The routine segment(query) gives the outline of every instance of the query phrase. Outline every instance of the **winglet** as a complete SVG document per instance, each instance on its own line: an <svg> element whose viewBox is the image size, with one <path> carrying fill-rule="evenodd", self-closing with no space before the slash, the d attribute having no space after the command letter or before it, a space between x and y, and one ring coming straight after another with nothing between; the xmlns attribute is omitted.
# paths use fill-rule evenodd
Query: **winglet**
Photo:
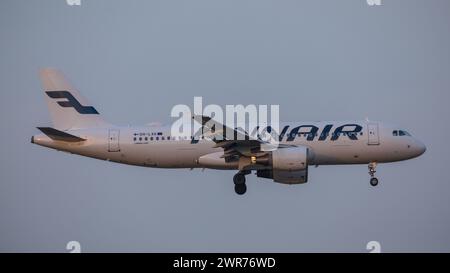
<svg viewBox="0 0 450 273"><path fill-rule="evenodd" d="M50 138L53 140L63 141L68 142L79 142L87 140L82 138L81 138L56 129L49 127L37 127L37 128ZM32 141L33 143L33 138Z"/></svg>

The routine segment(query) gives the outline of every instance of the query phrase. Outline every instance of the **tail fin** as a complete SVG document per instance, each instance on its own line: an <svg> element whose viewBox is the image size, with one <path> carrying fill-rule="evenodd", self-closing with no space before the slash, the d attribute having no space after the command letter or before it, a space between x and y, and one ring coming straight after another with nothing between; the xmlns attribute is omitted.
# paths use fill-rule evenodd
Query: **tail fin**
<svg viewBox="0 0 450 273"><path fill-rule="evenodd" d="M77 92L67 81L62 73L55 69L46 68L40 70L40 75L43 85L46 99L51 116L52 121L55 128L61 130L95 127L103 127L109 125L100 116L96 109L88 103L88 101Z"/></svg>

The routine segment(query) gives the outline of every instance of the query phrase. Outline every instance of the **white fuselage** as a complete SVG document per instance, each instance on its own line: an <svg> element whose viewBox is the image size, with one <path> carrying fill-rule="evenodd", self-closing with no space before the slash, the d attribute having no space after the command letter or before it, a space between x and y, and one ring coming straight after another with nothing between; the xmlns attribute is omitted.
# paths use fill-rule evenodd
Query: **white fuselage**
<svg viewBox="0 0 450 273"><path fill-rule="evenodd" d="M167 168L197 168L238 169L237 164L212 164L202 164L200 158L213 153L223 153L223 148L214 148L215 144L212 140L202 139L194 143L190 138L186 139L170 136L170 127L115 127L66 130L66 132L87 140L73 143L53 140L44 134L34 135L31 142L47 147L94 158L126 164L150 167ZM292 122L280 124L280 130L285 129L279 143L309 147L310 154L308 165L359 164L366 164L372 162L391 162L409 159L421 155L425 150L425 145L407 133L400 135L398 127L378 122L354 121L347 122L337 121L329 122ZM336 130L341 127L341 131Z"/></svg>

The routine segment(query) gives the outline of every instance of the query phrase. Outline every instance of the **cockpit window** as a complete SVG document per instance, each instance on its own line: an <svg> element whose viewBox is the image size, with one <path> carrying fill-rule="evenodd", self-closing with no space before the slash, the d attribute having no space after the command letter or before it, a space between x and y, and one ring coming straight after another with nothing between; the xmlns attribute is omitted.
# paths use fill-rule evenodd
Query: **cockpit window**
<svg viewBox="0 0 450 273"><path fill-rule="evenodd" d="M401 130L395 130L392 132L393 136L411 136L407 131Z"/></svg>

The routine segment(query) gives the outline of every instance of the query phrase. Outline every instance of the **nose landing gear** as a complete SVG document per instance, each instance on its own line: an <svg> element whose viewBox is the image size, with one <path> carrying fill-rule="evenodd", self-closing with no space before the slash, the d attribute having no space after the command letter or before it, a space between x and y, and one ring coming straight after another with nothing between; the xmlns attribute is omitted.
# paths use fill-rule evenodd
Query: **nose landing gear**
<svg viewBox="0 0 450 273"><path fill-rule="evenodd" d="M378 179L375 177L374 177L370 179L370 185L373 186L377 186L378 184Z"/></svg>
<svg viewBox="0 0 450 273"><path fill-rule="evenodd" d="M246 193L247 188L245 182L246 182L245 175L249 174L252 172L250 171L240 171L234 175L233 180L233 181L235 185L235 191L238 195L242 195Z"/></svg>
<svg viewBox="0 0 450 273"><path fill-rule="evenodd" d="M376 171L377 162L372 162L368 164L369 174L371 176L370 183L370 185L375 187L376 186L378 185L378 180L374 175Z"/></svg>

